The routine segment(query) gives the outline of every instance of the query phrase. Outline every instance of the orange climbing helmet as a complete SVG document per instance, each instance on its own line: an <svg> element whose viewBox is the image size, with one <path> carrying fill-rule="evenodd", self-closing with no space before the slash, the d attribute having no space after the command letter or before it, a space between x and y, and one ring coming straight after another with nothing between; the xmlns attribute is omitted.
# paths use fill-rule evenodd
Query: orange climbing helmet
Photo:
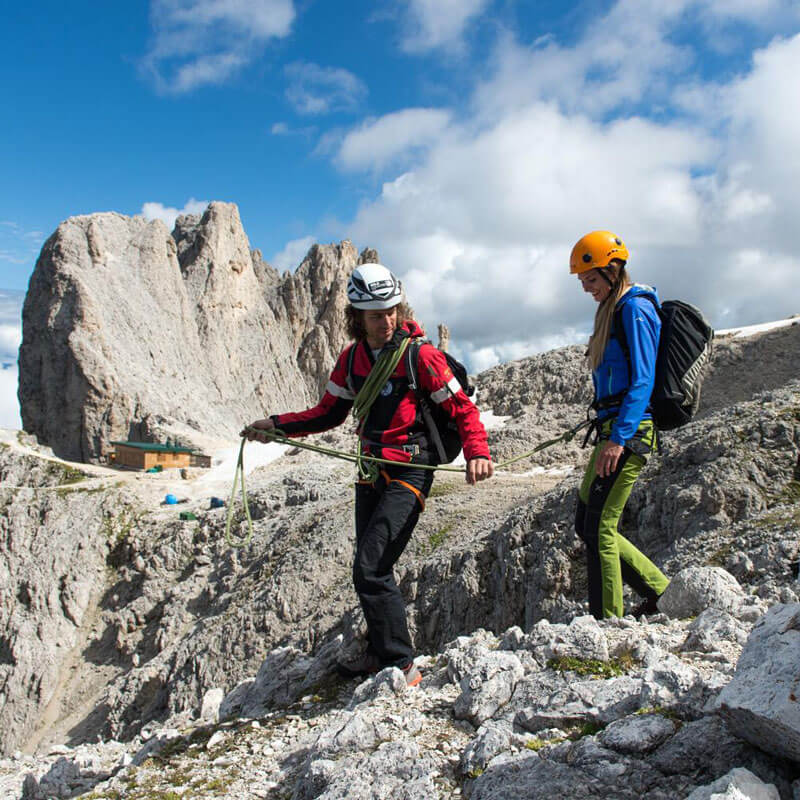
<svg viewBox="0 0 800 800"><path fill-rule="evenodd" d="M597 268L607 268L612 260L619 260L625 263L629 256L628 250L621 238L609 231L593 231L583 236L573 247L570 258L570 273L579 274Z"/></svg>

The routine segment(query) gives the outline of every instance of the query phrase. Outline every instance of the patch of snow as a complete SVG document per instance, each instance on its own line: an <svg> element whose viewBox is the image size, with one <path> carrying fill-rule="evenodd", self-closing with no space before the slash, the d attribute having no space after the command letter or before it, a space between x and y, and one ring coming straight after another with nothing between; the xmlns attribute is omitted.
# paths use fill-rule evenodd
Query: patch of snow
<svg viewBox="0 0 800 800"><path fill-rule="evenodd" d="M492 411L488 410L480 412L480 419L486 430L497 430L503 428L510 416L495 415Z"/></svg>
<svg viewBox="0 0 800 800"><path fill-rule="evenodd" d="M211 468L192 481L176 480L171 486L164 484L162 491L171 492L180 497L194 500L219 496L227 502L232 486L238 460L239 444L212 451L211 456ZM245 445L244 460L245 477L258 468L268 465L282 456L290 447L274 443L265 444L252 442ZM237 485L237 495L240 490Z"/></svg>
<svg viewBox="0 0 800 800"><path fill-rule="evenodd" d="M785 319L737 328L733 328L715 331L715 336L731 336L734 338L742 338L796 324L800 324L800 317L795 316Z"/></svg>
<svg viewBox="0 0 800 800"><path fill-rule="evenodd" d="M564 477L569 475L575 470L575 466L567 466L551 467L547 468L539 466L524 472L514 474L518 477L531 477L543 475L553 477Z"/></svg>

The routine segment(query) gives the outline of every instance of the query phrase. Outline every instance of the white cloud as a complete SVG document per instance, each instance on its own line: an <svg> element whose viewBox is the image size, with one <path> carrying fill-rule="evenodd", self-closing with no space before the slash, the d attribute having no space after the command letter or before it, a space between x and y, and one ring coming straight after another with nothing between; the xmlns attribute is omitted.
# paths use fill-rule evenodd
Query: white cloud
<svg viewBox="0 0 800 800"><path fill-rule="evenodd" d="M15 363L5 369L0 364L0 428L21 429L21 418L17 396L18 380L18 367Z"/></svg>
<svg viewBox="0 0 800 800"><path fill-rule="evenodd" d="M259 56L270 39L287 37L296 14L292 0L151 0L150 11L152 43L141 64L144 71L152 77L159 91L167 93L181 93L206 85L223 83L244 66Z"/></svg>
<svg viewBox="0 0 800 800"><path fill-rule="evenodd" d="M476 111L489 117L540 101L554 101L564 111L598 117L618 108L626 115L646 95L650 105L668 96L674 78L693 69L695 58L690 47L675 45L667 35L683 19L693 0L618 0L605 15L588 23L583 37L563 46L549 36L530 46L521 45L509 36L501 39L495 50L496 73L478 87L475 98Z"/></svg>
<svg viewBox="0 0 800 800"><path fill-rule="evenodd" d="M0 322L0 361L15 360L21 341L21 324L18 321L14 322Z"/></svg>
<svg viewBox="0 0 800 800"><path fill-rule="evenodd" d="M17 397L18 377L17 356L21 338L21 314L24 292L0 290L0 428L22 428Z"/></svg>
<svg viewBox="0 0 800 800"><path fill-rule="evenodd" d="M426 108L412 108L388 114L376 120L368 120L347 134L341 143L336 158L337 163L343 168L355 170L383 168L390 162L401 157L410 151L425 147L436 141L448 125L451 115L448 111Z"/></svg>
<svg viewBox="0 0 800 800"><path fill-rule="evenodd" d="M464 31L468 24L479 16L490 4L492 0L403 0L403 5L407 7L408 17L405 34L402 43L403 48L408 52L420 52L442 47L459 48Z"/></svg>
<svg viewBox="0 0 800 800"><path fill-rule="evenodd" d="M566 50L553 43L513 47L495 61L495 73L474 90L469 117L432 130L422 149L360 209L347 231L356 242L379 247L381 259L402 277L418 317L433 331L440 321L450 325L454 349L476 368L555 343L585 340L595 307L568 273L567 258L574 241L589 229L611 228L627 239L633 278L658 286L665 298L679 297L701 305L714 324L739 325L781 318L800 311L800 259L794 231L800 210L796 188L800 180L796 143L800 138L800 91L795 77L800 71L800 36L775 40L755 54L747 72L723 84L703 85L681 71L692 62L693 52L675 49L669 35L702 5L688 0L668 4L621 0L599 21L589 21L585 37ZM595 30L615 21L623 50L602 49ZM353 165L380 163L381 153L365 134L361 160L351 155ZM630 113L634 104L644 112L664 103L667 112L648 118ZM373 132L372 122L357 131Z"/></svg>
<svg viewBox="0 0 800 800"><path fill-rule="evenodd" d="M32 266L45 239L44 234L38 230L27 230L15 221L0 221L0 261L16 265L23 265L28 264Z"/></svg>
<svg viewBox="0 0 800 800"><path fill-rule="evenodd" d="M159 202L144 202L141 213L147 220L159 219L163 221L170 231L173 229L176 220L178 216L186 214L202 214L208 205L208 201L190 198L186 203L182 209L166 206Z"/></svg>
<svg viewBox="0 0 800 800"><path fill-rule="evenodd" d="M701 16L705 18L707 24L723 22L746 22L754 26L779 30L784 27L800 20L800 9L795 0L703 0L699 3Z"/></svg>
<svg viewBox="0 0 800 800"><path fill-rule="evenodd" d="M282 250L277 253L271 258L269 262L272 266L280 271L291 270L297 267L301 263L311 246L315 243L316 239L312 236L307 236L302 238L289 241Z"/></svg>
<svg viewBox="0 0 800 800"><path fill-rule="evenodd" d="M277 122L272 125L270 132L274 135L279 136L288 135L290 132L289 126L284 122Z"/></svg>
<svg viewBox="0 0 800 800"><path fill-rule="evenodd" d="M323 67L317 64L306 62L293 62L285 67L285 73L289 83L286 90L286 97L297 113L308 115L315 115L341 111L351 111L356 109L369 92L363 81L352 73L343 68Z"/></svg>

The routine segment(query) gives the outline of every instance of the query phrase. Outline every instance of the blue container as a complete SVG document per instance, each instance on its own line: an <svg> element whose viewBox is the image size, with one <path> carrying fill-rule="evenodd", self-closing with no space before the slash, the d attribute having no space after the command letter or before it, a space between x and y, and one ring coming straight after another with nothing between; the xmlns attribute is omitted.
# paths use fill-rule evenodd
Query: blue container
<svg viewBox="0 0 800 800"><path fill-rule="evenodd" d="M174 505L178 503L177 497L173 494L167 494L164 499L164 503L168 505Z"/></svg>
<svg viewBox="0 0 800 800"><path fill-rule="evenodd" d="M225 501L218 497L211 497L210 502L210 508L212 509L221 508L225 506Z"/></svg>

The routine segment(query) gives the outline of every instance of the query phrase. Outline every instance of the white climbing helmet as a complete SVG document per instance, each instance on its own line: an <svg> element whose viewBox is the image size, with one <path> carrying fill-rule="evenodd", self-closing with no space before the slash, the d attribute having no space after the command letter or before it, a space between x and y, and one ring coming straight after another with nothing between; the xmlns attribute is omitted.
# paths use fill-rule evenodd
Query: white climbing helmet
<svg viewBox="0 0 800 800"><path fill-rule="evenodd" d="M347 285L347 294L350 304L354 307L361 310L378 310L389 309L401 303L405 299L401 283L387 268L380 264L375 263L361 264L352 272Z"/></svg>

